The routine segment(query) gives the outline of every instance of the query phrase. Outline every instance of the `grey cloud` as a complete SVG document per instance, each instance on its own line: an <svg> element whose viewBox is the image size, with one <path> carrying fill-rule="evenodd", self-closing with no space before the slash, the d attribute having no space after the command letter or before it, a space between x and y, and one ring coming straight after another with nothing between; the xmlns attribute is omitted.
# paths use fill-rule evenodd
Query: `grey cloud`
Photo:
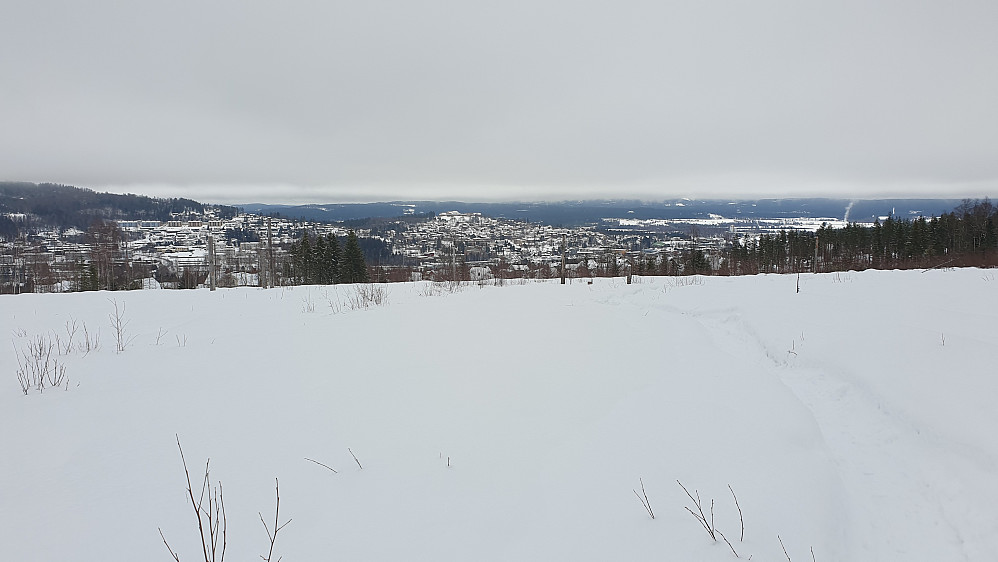
<svg viewBox="0 0 998 562"><path fill-rule="evenodd" d="M998 75L993 68L998 56L998 5L993 2L560 2L537 0L530 2L31 2L7 6L0 27L0 174L7 179L55 181L98 187L176 186L224 198L243 185L280 197L376 198L380 196L502 198L539 194L672 195L896 192L987 195L998 188Z"/></svg>

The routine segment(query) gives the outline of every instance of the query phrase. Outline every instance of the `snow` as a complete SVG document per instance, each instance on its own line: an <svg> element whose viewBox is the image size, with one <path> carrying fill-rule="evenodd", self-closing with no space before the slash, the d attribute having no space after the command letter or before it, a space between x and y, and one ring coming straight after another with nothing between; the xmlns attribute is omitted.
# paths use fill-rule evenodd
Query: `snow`
<svg viewBox="0 0 998 562"><path fill-rule="evenodd" d="M714 541L684 507L694 507L676 481L714 506L715 524L744 560L785 560L781 540L792 559L855 560L985 560L998 550L998 452L995 363L998 329L994 271L963 269L810 275L780 276L614 279L561 285L556 281L448 290L424 282L388 285L387 305L363 308L351 286L2 296L0 330L14 344L0 362L0 537L9 560L169 560L158 527L183 560L196 560L201 550L176 441L178 435L195 481L211 457L211 480L223 482L228 526L226 559L254 559L269 546L258 512L272 522L276 477L280 483L282 529L274 551L285 560L734 560L724 541ZM69 387L21 394L14 351L39 334L62 334L72 321L100 335L100 350L64 355ZM108 318L116 302L123 307L129 346L118 354ZM634 494L641 478L656 517L651 519ZM744 514L744 541L732 489Z"/></svg>

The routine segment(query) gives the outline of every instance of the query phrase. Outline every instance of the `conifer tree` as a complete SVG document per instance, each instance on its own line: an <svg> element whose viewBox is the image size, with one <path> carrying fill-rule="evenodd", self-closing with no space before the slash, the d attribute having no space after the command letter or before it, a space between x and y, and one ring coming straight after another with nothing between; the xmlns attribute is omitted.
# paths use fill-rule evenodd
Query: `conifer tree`
<svg viewBox="0 0 998 562"><path fill-rule="evenodd" d="M309 284L312 280L312 266L313 262L312 251L312 243L308 241L310 240L307 232L301 236L301 247L299 250L301 257L301 270L298 274L301 279L302 284Z"/></svg>
<svg viewBox="0 0 998 562"><path fill-rule="evenodd" d="M340 276L340 265L342 258L339 242L334 234L330 233L327 236L325 251L326 249L326 255L324 260L327 264L328 280L327 282L331 284L338 283Z"/></svg>
<svg viewBox="0 0 998 562"><path fill-rule="evenodd" d="M313 264L312 278L311 283L323 285L330 284L328 277L329 270L327 260L326 262L327 252L325 238L319 234L316 238L313 250L314 259Z"/></svg>
<svg viewBox="0 0 998 562"><path fill-rule="evenodd" d="M360 248L358 238L352 229L348 233L343 255L343 262L340 268L340 280L344 283L363 283L368 282L368 277L367 270L362 251Z"/></svg>

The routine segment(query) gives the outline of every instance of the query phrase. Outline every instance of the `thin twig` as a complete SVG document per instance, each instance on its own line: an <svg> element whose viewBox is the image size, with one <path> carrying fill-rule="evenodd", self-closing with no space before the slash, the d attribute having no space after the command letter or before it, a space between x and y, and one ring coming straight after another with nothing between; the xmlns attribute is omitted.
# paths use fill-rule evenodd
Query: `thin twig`
<svg viewBox="0 0 998 562"><path fill-rule="evenodd" d="M743 542L744 538L744 522L742 512L739 503L735 494L730 484L728 486L731 492L735 502L737 508L739 513L741 528L740 542Z"/></svg>
<svg viewBox="0 0 998 562"><path fill-rule="evenodd" d="M179 562L179 556L175 553L166 540L160 527L158 529L165 546L167 547L171 555L176 562Z"/></svg>
<svg viewBox="0 0 998 562"><path fill-rule="evenodd" d="M710 525L702 509L702 503L699 497L698 491L694 490L697 494L695 499L677 478L677 482L691 500L698 507L699 515L688 507L684 507L688 511L699 521L711 537L712 539L716 541L715 529L713 527L713 515L711 518Z"/></svg>
<svg viewBox="0 0 998 562"><path fill-rule="evenodd" d="M179 435L176 435L179 450L181 455L186 477L187 479L189 496L198 521L199 531L201 538L204 560L209 560L207 544L205 540L204 530L201 515L201 503L194 500L191 481L189 472L179 439ZM208 465L210 458L206 463L205 482L207 482L208 474ZM204 487L202 487L201 498L203 502Z"/></svg>
<svg viewBox="0 0 998 562"><path fill-rule="evenodd" d="M787 552L785 547L782 541L782 539L778 534L778 538L785 555L786 555L788 562L792 562L791 558Z"/></svg>
<svg viewBox="0 0 998 562"><path fill-rule="evenodd" d="M309 461L326 468L334 473L338 473L336 470L329 466L325 464L310 458L305 457L304 460Z"/></svg>
<svg viewBox="0 0 998 562"><path fill-rule="evenodd" d="M219 499L223 524L222 529L222 549L221 556L220 560L224 560L224 556L227 544L227 518L225 512L223 497L222 492L222 486L220 481L219 483Z"/></svg>
<svg viewBox="0 0 998 562"><path fill-rule="evenodd" d="M363 467L360 462L354 454L350 448L348 448L348 453L349 451L351 455L360 468L361 469L363 469Z"/></svg>
<svg viewBox="0 0 998 562"><path fill-rule="evenodd" d="M728 545L732 552L736 557L736 558L740 558L740 557L726 537L720 530L717 530L717 532L722 538L727 545Z"/></svg>
<svg viewBox="0 0 998 562"><path fill-rule="evenodd" d="M651 519L655 519L655 516L651 507L650 506L650 502L647 497L643 483L643 480L639 477L642 493L639 495L636 490L632 490L641 502L645 508L649 515Z"/></svg>
<svg viewBox="0 0 998 562"><path fill-rule="evenodd" d="M278 532L291 522L290 519L283 524L279 524L279 505L280 501L279 492L279 481L275 477L275 489L277 498L275 510L274 531L272 535L267 524L264 520L261 513L257 512L264 527L270 541L270 547L267 556L260 555L260 558L266 562L270 562L271 560ZM281 557L280 556L276 562L280 562Z"/></svg>
<svg viewBox="0 0 998 562"><path fill-rule="evenodd" d="M710 516L711 514L710 526L711 530L716 531L716 527L714 523L714 500L712 499L711 498ZM715 540L716 542L716 537Z"/></svg>

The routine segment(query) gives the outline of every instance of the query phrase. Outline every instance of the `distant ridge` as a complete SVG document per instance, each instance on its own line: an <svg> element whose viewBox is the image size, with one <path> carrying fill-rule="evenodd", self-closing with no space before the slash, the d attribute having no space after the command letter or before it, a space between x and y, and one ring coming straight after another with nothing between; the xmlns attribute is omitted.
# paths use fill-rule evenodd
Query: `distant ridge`
<svg viewBox="0 0 998 562"><path fill-rule="evenodd" d="M248 212L280 215L288 218L327 222L334 222L378 217L389 218L409 214L436 213L448 211L475 212L492 217L518 219L539 223L566 226L576 226L595 223L604 218L676 219L706 217L711 214L734 218L772 218L825 217L856 222L873 222L876 218L891 215L902 218L918 216L936 216L951 211L960 203L961 199L871 199L795 198L768 199L711 200L678 199L655 202L631 200L597 200L546 202L471 203L456 201L400 201L369 203L342 203L299 205L244 204L237 205Z"/></svg>
<svg viewBox="0 0 998 562"><path fill-rule="evenodd" d="M121 220L169 220L174 213L194 212L203 213L206 208L216 209L222 215L234 215L238 210L234 207L210 205L183 198L156 198L140 195L103 193L84 188L50 183L0 182L0 222L11 220L5 214L24 214L30 226L37 226L86 229L96 219Z"/></svg>
<svg viewBox="0 0 998 562"><path fill-rule="evenodd" d="M50 183L0 182L0 223L5 221L4 214L26 214L33 223L45 226L86 228L96 218L116 220L167 220L175 213L191 212L202 213L207 208L215 209L221 216L232 216L240 209L248 212L321 222L338 222L457 211L559 226L577 226L597 223L604 218L666 219L707 217L712 214L733 218L774 218L825 217L864 223L889 215L901 218L937 216L951 211L961 203L961 199L854 199L832 198L694 199L675 199L652 202L629 199L486 203L423 200L364 203L340 203L297 205L250 203L232 206L212 205L185 198L157 198L139 195L103 193L84 188Z"/></svg>

